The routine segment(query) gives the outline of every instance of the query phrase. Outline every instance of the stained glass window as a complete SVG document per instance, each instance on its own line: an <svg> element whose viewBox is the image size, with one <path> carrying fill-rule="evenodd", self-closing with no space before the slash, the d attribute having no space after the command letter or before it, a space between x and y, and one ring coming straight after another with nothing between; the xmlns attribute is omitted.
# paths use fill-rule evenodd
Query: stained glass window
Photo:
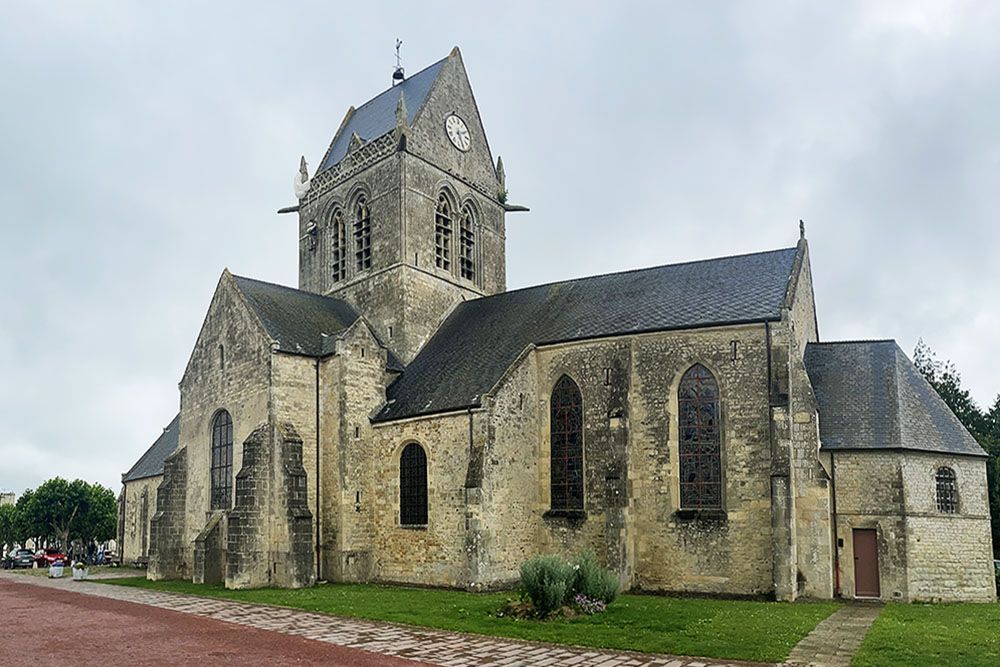
<svg viewBox="0 0 1000 667"><path fill-rule="evenodd" d="M550 430L551 456L551 508L557 510L584 510L583 429L582 397L579 388L573 380L564 375L557 382L552 392L550 404L551 409Z"/></svg>
<svg viewBox="0 0 1000 667"><path fill-rule="evenodd" d="M428 516L427 471L427 459L423 448L418 443L409 443L403 450L400 460L400 525L426 525Z"/></svg>
<svg viewBox="0 0 1000 667"><path fill-rule="evenodd" d="M681 380L678 397L679 429L680 506L684 509L722 509L722 496L719 391L717 381L709 370L700 364L696 364L687 371Z"/></svg>
<svg viewBox="0 0 1000 667"><path fill-rule="evenodd" d="M442 193L439 197L435 217L435 263L438 268L450 270L451 266L451 240L452 230L451 207L447 197Z"/></svg>
<svg viewBox="0 0 1000 667"><path fill-rule="evenodd" d="M466 205L462 211L460 227L460 274L463 279L474 280L475 276L474 247L475 242L474 219L473 212L470 205Z"/></svg>
<svg viewBox="0 0 1000 667"><path fill-rule="evenodd" d="M946 467L942 467L937 470L935 477L936 487L936 501L938 510L947 513L956 513L958 509L958 495L956 475L953 469Z"/></svg>
<svg viewBox="0 0 1000 667"><path fill-rule="evenodd" d="M356 268L360 271L371 267L372 254L371 249L371 221L370 210L364 196L360 196L356 205L355 212L354 233Z"/></svg>
<svg viewBox="0 0 1000 667"><path fill-rule="evenodd" d="M338 210L333 213L331 227L330 231L331 235L331 256L332 280L336 283L346 278L346 261L347 257L346 236L345 226L342 212Z"/></svg>
<svg viewBox="0 0 1000 667"><path fill-rule="evenodd" d="M221 410L216 415L213 421L212 430L211 465L210 471L211 479L211 510L230 509L232 505L233 428L231 417L227 411Z"/></svg>

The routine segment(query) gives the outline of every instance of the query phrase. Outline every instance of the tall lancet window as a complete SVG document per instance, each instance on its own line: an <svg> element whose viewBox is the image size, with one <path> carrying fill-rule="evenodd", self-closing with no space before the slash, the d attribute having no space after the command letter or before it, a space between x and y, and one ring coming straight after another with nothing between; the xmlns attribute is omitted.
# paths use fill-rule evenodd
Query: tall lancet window
<svg viewBox="0 0 1000 667"><path fill-rule="evenodd" d="M460 274L462 278L467 279L471 281L475 281L475 271L474 248L475 245L474 216L471 205L467 204L462 209L460 225Z"/></svg>
<svg viewBox="0 0 1000 667"><path fill-rule="evenodd" d="M680 505L682 509L722 509L722 481L719 390L717 381L709 370L700 364L696 364L685 373L680 383L678 396L679 428Z"/></svg>
<svg viewBox="0 0 1000 667"><path fill-rule="evenodd" d="M355 208L354 233L356 267L358 271L370 268L372 260L371 241L371 219L370 210L365 197L360 195Z"/></svg>
<svg viewBox="0 0 1000 667"><path fill-rule="evenodd" d="M564 375L558 380L553 389L550 402L550 453L551 474L550 478L551 506L552 510L584 510L583 453L583 415L582 398L579 388L572 379Z"/></svg>
<svg viewBox="0 0 1000 667"><path fill-rule="evenodd" d="M419 526L428 524L427 462L426 454L423 448L417 443L409 443L404 449L400 458L400 525Z"/></svg>
<svg viewBox="0 0 1000 667"><path fill-rule="evenodd" d="M233 454L233 424L229 413L225 410L220 410L214 417L212 426L211 461L210 473L211 477L210 504L210 510L229 510L232 506L232 476Z"/></svg>
<svg viewBox="0 0 1000 667"><path fill-rule="evenodd" d="M330 230L332 282L336 283L346 278L346 261L347 257L346 236L346 231L342 211L337 208L332 217L332 221Z"/></svg>
<svg viewBox="0 0 1000 667"><path fill-rule="evenodd" d="M451 204L443 193L439 197L435 217L435 262L437 267L446 270L451 270L451 252L452 218Z"/></svg>

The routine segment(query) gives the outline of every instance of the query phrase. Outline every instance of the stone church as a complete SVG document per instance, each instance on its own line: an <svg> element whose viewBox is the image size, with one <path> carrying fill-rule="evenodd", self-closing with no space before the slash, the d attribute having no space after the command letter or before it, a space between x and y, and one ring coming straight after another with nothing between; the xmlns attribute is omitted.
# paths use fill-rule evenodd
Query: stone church
<svg viewBox="0 0 1000 667"><path fill-rule="evenodd" d="M526 209L508 203L502 162L491 151L460 53L458 49L347 113L311 180L305 166L295 183L298 203L282 212L298 214L299 285L293 289L223 272L180 384L180 412L125 479L121 517L126 560L148 558L148 577L225 583L228 587L309 586L318 580L397 582L481 590L511 586L523 561L537 554L592 551L633 590L752 596L918 600L995 600L984 453L893 341L820 342L805 231L791 248L606 274L510 291L506 290L505 215Z"/></svg>

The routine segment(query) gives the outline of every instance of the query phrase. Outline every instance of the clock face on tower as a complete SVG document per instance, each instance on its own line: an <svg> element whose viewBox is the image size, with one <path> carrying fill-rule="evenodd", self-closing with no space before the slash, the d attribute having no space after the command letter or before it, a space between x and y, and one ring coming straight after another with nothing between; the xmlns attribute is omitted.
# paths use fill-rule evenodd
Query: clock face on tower
<svg viewBox="0 0 1000 667"><path fill-rule="evenodd" d="M447 117L445 123L446 134L454 146L462 151L468 151L471 145L471 136L465 123L461 118L453 114Z"/></svg>

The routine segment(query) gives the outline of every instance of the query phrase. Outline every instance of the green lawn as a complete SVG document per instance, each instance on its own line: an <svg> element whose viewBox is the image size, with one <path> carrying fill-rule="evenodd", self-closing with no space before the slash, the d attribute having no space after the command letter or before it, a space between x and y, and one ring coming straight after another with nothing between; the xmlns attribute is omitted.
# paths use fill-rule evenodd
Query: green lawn
<svg viewBox="0 0 1000 667"><path fill-rule="evenodd" d="M329 584L306 589L262 589L238 591L186 582L153 582L137 578L101 582L259 603L272 604L337 615L385 621L457 631L572 645L720 658L777 662L785 659L793 646L839 606L834 602L786 603L624 595L602 615L544 622L520 620L495 615L512 593L477 594L457 591L351 584Z"/></svg>
<svg viewBox="0 0 1000 667"><path fill-rule="evenodd" d="M896 603L887 605L868 633L853 663L857 667L867 667L905 665L912 667L920 665L993 666L1000 664L1000 604L941 604L933 605Z"/></svg>

